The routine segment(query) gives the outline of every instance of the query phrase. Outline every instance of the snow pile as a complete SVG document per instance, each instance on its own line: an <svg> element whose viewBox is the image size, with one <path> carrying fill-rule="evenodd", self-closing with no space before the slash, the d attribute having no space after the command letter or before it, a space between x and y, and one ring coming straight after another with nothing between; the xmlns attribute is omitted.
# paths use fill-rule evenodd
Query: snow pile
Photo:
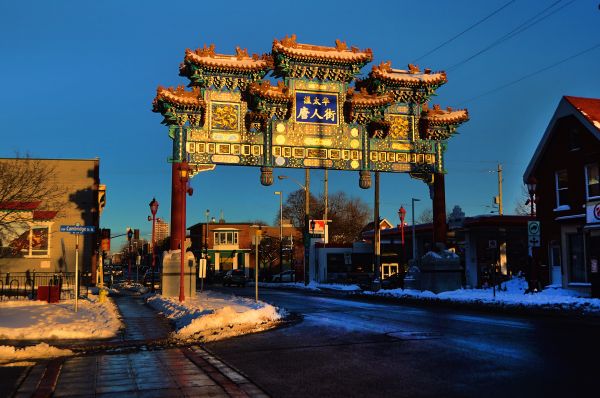
<svg viewBox="0 0 600 398"><path fill-rule="evenodd" d="M319 283L312 281L307 285L305 285L304 282L259 282L259 287L276 288L292 288L308 290L314 291L327 290L333 290L350 292L353 291L361 291L361 289L358 285L352 284L331 284Z"/></svg>
<svg viewBox="0 0 600 398"><path fill-rule="evenodd" d="M16 361L20 361L26 359L33 359L48 358L73 355L72 351L68 349L61 349L50 346L46 343L39 343L38 345L21 348L17 348L10 346L0 346L0 364L4 365L9 362Z"/></svg>
<svg viewBox="0 0 600 398"><path fill-rule="evenodd" d="M600 312L600 299L582 298L577 296L575 292L556 287L551 287L534 294L525 294L527 287L527 282L524 278L514 277L496 289L494 298L492 289L462 289L435 294L429 291L421 291L404 289L381 290L377 292L363 292L368 295L397 297L401 298L420 299L449 302L464 303L481 303L501 307L510 307L515 308L519 307L577 311L587 313Z"/></svg>
<svg viewBox="0 0 600 398"><path fill-rule="evenodd" d="M68 300L53 304L40 301L6 301L0 302L0 339L23 340L64 339L100 339L114 337L122 326L117 308L111 300L100 303L96 295L89 295L88 299L79 299L78 304L78 312L74 312L74 300Z"/></svg>
<svg viewBox="0 0 600 398"><path fill-rule="evenodd" d="M195 339L206 341L213 341L267 329L272 327L286 315L285 311L262 302L257 303L253 300L214 292L205 292L193 298L186 298L185 302L181 303L175 298L168 298L158 295L149 296L147 300L150 305L168 318L174 321L176 327L175 338L186 340Z"/></svg>

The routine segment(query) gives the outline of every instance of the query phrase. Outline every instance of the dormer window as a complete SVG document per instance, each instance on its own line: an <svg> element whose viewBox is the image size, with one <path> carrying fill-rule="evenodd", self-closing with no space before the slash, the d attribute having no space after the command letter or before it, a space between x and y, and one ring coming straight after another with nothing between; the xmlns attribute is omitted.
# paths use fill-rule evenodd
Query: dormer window
<svg viewBox="0 0 600 398"><path fill-rule="evenodd" d="M580 141L580 134L579 129L575 128L571 128L569 131L569 146L570 150L579 150L581 146Z"/></svg>

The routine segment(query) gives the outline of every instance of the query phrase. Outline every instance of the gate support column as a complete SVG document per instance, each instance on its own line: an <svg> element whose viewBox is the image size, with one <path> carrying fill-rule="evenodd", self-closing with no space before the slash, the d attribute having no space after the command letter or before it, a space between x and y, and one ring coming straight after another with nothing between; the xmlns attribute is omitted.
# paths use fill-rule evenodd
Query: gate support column
<svg viewBox="0 0 600 398"><path fill-rule="evenodd" d="M170 245L170 250L174 250L179 249L179 245L182 239L182 226L181 226L183 206L182 205L182 184L180 174L180 163L172 162L172 180L171 203L171 212Z"/></svg>
<svg viewBox="0 0 600 398"><path fill-rule="evenodd" d="M433 236L434 248L440 247L445 249L447 242L446 206L445 197L445 175L441 173L434 173L433 194Z"/></svg>

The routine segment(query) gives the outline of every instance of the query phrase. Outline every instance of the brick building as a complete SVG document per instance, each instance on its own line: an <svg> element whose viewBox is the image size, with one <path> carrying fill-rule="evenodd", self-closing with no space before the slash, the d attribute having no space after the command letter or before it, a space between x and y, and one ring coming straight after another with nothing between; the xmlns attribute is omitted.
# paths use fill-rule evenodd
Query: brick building
<svg viewBox="0 0 600 398"><path fill-rule="evenodd" d="M541 246L534 249L533 256L540 265L540 278L544 284L551 283L575 290L585 295L590 295L592 273L597 273L600 256L600 180L599 176L600 154L600 99L565 96L561 100L522 178L525 182L536 181L536 193L537 216L541 224Z"/></svg>

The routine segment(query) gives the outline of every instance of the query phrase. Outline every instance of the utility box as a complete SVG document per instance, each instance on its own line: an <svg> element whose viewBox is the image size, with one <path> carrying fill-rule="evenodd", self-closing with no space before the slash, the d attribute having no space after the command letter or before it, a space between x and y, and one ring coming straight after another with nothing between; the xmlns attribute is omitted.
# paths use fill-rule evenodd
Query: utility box
<svg viewBox="0 0 600 398"><path fill-rule="evenodd" d="M179 297L180 287L180 250L171 250L163 253L162 288L162 295L166 297ZM186 298L195 297L196 293L196 267L194 255L190 252L186 252L184 259L184 294Z"/></svg>
<svg viewBox="0 0 600 398"><path fill-rule="evenodd" d="M460 264L460 258L454 253L447 251L442 251L438 253L429 252L420 259L420 267L411 268L405 279L405 288L411 288L424 291L425 290L437 293L456 290L462 288L462 274L463 270Z"/></svg>

